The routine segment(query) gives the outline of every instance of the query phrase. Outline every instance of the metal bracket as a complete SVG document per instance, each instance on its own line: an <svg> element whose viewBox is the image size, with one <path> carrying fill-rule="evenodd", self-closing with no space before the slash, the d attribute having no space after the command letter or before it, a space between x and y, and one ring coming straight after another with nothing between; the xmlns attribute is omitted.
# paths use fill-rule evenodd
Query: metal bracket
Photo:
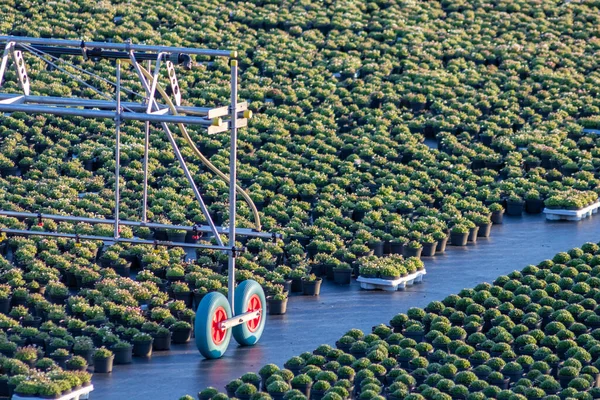
<svg viewBox="0 0 600 400"><path fill-rule="evenodd" d="M20 86L23 91L25 95L30 95L30 90L29 79L27 74L26 65L21 51L17 50L14 50L14 47L11 47L10 50L13 60L19 81Z"/></svg>
<svg viewBox="0 0 600 400"><path fill-rule="evenodd" d="M166 64L168 73L169 81L175 101L176 106L181 106L181 94L173 63L171 61L167 61Z"/></svg>
<svg viewBox="0 0 600 400"><path fill-rule="evenodd" d="M262 315L262 309L252 311L241 314L229 319L227 319L221 322L220 329L225 330L244 323L250 320L256 319Z"/></svg>

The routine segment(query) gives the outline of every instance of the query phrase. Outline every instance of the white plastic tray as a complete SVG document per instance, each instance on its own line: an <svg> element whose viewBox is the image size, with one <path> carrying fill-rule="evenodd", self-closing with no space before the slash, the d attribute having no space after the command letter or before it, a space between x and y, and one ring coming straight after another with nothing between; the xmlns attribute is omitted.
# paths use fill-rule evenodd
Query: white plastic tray
<svg viewBox="0 0 600 400"><path fill-rule="evenodd" d="M94 389L93 385L88 385L64 395L55 400L85 400L89 399L89 394ZM15 394L12 396L12 400L47 400L40 397L22 397Z"/></svg>
<svg viewBox="0 0 600 400"><path fill-rule="evenodd" d="M412 285L416 283L421 283L426 272L426 270L424 269L395 280L388 280L377 278L367 278L359 276L357 280L360 284L362 289L370 290L374 290L378 289L388 291L404 290L407 285Z"/></svg>
<svg viewBox="0 0 600 400"><path fill-rule="evenodd" d="M578 221L582 219L590 216L597 213L600 206L600 202L596 202L596 203L579 210L552 209L544 208L543 212L546 214L546 220L559 220Z"/></svg>

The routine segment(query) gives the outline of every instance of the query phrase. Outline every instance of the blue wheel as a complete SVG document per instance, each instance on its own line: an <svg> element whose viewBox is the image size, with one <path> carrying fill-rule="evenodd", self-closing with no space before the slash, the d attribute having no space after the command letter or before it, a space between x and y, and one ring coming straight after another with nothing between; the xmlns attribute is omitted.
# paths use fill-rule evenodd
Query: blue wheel
<svg viewBox="0 0 600 400"><path fill-rule="evenodd" d="M196 313L195 326L195 340L198 349L203 356L208 359L214 359L222 357L228 347L231 337L231 329L221 329L220 324L225 320L231 318L232 314L230 305L226 297L220 293L216 292L211 292L204 297L199 305Z"/></svg>
<svg viewBox="0 0 600 400"><path fill-rule="evenodd" d="M255 281L251 280L246 280L239 284L235 290L234 310L236 316L251 311L262 310L258 317L236 326L232 329L234 338L241 346L250 346L256 344L260 338L263 332L265 324L266 306L266 298L262 286Z"/></svg>

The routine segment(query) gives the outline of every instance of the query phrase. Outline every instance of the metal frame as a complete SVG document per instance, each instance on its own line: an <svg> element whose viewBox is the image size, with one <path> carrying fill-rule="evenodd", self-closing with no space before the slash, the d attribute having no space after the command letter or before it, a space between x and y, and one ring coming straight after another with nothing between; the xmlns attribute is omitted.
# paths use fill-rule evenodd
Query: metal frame
<svg viewBox="0 0 600 400"><path fill-rule="evenodd" d="M246 249L235 247L236 235L276 239L282 235L236 227L237 129L247 126L247 103L238 101L238 72L237 51L143 45L128 43L111 43L10 36L0 36L0 45L4 46L0 67L0 88L10 59L15 66L22 94L10 93L0 93L0 113L21 112L104 119L113 119L115 123L116 144L115 191L115 208L114 219L85 218L70 216L0 210L0 215L19 218L32 218L114 225L114 237L106 237L56 232L44 232L1 228L0 233L7 234L71 238L77 240L99 240L108 242L190 247L226 251L229 256L228 271L229 275L228 300L233 310L235 285L235 259L238 253ZM191 227L153 223L147 220L147 195L149 128L150 123L161 124L207 221L207 225ZM230 218L228 227L216 227L173 136L167 124L171 123L198 125L206 128L208 134L230 131L230 163L229 184ZM64 55L83 56L85 60L111 59L116 60L116 87L114 99L89 86L111 100L103 100L29 95L29 84L23 52L29 52L35 55L49 55L54 58ZM187 68L191 67L191 55L200 55L229 58L231 70L231 97L229 105L216 108L181 106L181 97L174 66L181 63ZM144 187L142 221L119 220L120 182L121 123L132 120L145 122ZM213 234L217 244L184 243L120 237L119 229L120 225L181 230ZM145 98L141 103L121 101L121 62L130 62L145 91ZM166 66L175 106L158 103L155 97L162 63ZM241 324L260 315L262 311L252 311L233 317L221 323L224 329ZM151 79L147 79L140 64L142 60L156 62ZM228 235L228 245L222 242L220 234ZM57 67L54 63L43 58L50 66Z"/></svg>

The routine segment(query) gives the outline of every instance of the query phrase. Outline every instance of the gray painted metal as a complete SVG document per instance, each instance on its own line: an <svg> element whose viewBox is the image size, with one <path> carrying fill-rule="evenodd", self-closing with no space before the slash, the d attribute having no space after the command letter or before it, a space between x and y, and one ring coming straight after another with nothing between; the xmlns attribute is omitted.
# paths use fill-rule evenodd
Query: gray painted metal
<svg viewBox="0 0 600 400"><path fill-rule="evenodd" d="M232 57L232 51L224 50L201 49L176 47L145 45L126 43L114 43L74 40L68 40L45 38L24 37L0 35L0 43L11 42L54 46L75 47L80 48L82 44L89 48L97 48L129 51L152 52L159 52L214 56L217 57Z"/></svg>

